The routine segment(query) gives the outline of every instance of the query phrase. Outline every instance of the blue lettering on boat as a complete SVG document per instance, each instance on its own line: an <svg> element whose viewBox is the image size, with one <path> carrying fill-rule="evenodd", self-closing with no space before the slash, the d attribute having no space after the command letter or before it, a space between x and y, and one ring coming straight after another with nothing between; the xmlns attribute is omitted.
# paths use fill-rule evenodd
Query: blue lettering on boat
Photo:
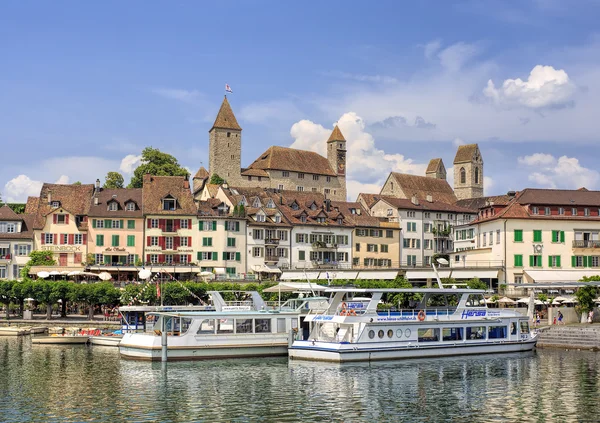
<svg viewBox="0 0 600 423"><path fill-rule="evenodd" d="M417 320L417 318L413 316L391 316L389 317L379 317L378 316L377 321L412 321Z"/></svg>
<svg viewBox="0 0 600 423"><path fill-rule="evenodd" d="M485 317L486 315L486 311L488 310L466 310L462 312L461 319L466 319L470 317Z"/></svg>
<svg viewBox="0 0 600 423"><path fill-rule="evenodd" d="M314 317L313 320L332 320L334 316L332 315L319 315Z"/></svg>

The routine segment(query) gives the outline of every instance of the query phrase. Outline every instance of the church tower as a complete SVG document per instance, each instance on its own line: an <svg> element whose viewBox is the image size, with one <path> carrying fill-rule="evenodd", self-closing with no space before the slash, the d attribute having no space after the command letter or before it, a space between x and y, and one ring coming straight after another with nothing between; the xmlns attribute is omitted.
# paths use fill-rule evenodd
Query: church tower
<svg viewBox="0 0 600 423"><path fill-rule="evenodd" d="M209 172L211 176L216 173L230 185L237 185L241 179L241 133L242 129L239 125L231 108L226 96L225 96L213 125L209 132Z"/></svg>
<svg viewBox="0 0 600 423"><path fill-rule="evenodd" d="M458 200L473 198L480 198L484 196L483 187L483 180L484 176L483 171L483 161L477 144L459 145L454 161L454 192Z"/></svg>
<svg viewBox="0 0 600 423"><path fill-rule="evenodd" d="M346 141L338 126L336 125L329 138L327 141L327 159L332 169L337 175L337 179L339 183L339 189L341 192L339 198L343 198L345 202L347 197L346 184Z"/></svg>
<svg viewBox="0 0 600 423"><path fill-rule="evenodd" d="M429 177L446 180L447 173L445 167L441 158L434 158L436 159L431 159L426 170L426 176Z"/></svg>

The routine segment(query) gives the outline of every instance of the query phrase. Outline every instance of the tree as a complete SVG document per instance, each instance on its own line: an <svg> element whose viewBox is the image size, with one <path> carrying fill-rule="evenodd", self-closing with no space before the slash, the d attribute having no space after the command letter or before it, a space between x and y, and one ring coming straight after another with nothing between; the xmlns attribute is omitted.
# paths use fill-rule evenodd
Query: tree
<svg viewBox="0 0 600 423"><path fill-rule="evenodd" d="M103 188L108 189L114 189L123 188L124 186L124 180L123 176L119 173L115 171L112 171L108 172L105 178L105 184L104 182Z"/></svg>
<svg viewBox="0 0 600 423"><path fill-rule="evenodd" d="M587 313L594 308L595 302L594 300L598 294L598 287L594 285L586 285L588 286L579 287L575 293L577 299L582 312L583 313ZM600 276L594 276L590 277L585 277L580 280L583 282L600 281Z"/></svg>
<svg viewBox="0 0 600 423"><path fill-rule="evenodd" d="M209 183L215 185L221 185L225 183L226 181L217 174L215 173L212 175Z"/></svg>
<svg viewBox="0 0 600 423"><path fill-rule="evenodd" d="M470 289L474 289L487 290L488 288L487 284L479 279L480 278L473 278L475 279L468 280L467 283L467 287Z"/></svg>
<svg viewBox="0 0 600 423"><path fill-rule="evenodd" d="M81 181L77 181L72 184L73 185L82 185Z"/></svg>
<svg viewBox="0 0 600 423"><path fill-rule="evenodd" d="M145 174L149 174L159 176L189 176L189 172L187 170L180 166L176 158L170 154L164 153L157 149L150 147L146 147L142 152L141 164L135 169L133 176L127 188L141 188L143 185L143 178Z"/></svg>
<svg viewBox="0 0 600 423"><path fill-rule="evenodd" d="M13 297L12 292L12 288L15 281L4 280L0 280L0 301L5 305L6 313L6 319L9 320L9 312L10 314L9 308L11 301Z"/></svg>
<svg viewBox="0 0 600 423"><path fill-rule="evenodd" d="M29 277L29 271L32 266L40 266L38 265L52 266L56 265L56 261L55 261L51 252L43 251L32 251L29 256L30 258L24 267L21 272L21 277L25 279Z"/></svg>
<svg viewBox="0 0 600 423"><path fill-rule="evenodd" d="M50 281L41 280L37 280L32 282L32 297L38 301L46 304L46 319L50 320L52 316L52 305L56 302L57 298L54 297L52 290L52 286Z"/></svg>

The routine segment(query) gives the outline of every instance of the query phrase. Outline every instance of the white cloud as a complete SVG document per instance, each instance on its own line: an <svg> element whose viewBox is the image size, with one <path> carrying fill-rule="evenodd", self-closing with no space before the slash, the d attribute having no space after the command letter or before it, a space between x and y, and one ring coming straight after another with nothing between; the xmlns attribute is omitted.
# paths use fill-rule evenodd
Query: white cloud
<svg viewBox="0 0 600 423"><path fill-rule="evenodd" d="M536 65L529 74L528 80L524 81L519 78L505 80L500 88L496 88L494 82L490 79L483 91L484 95L497 104L508 106L521 106L533 109L549 107L563 106L571 102L576 90L576 86L574 85L565 71L561 69L557 70L550 66Z"/></svg>
<svg viewBox="0 0 600 423"><path fill-rule="evenodd" d="M584 187L591 189L595 189L600 181L600 172L582 166L577 158L563 156L556 158L549 154L537 153L532 155L518 158L518 163L523 166L528 167L531 172L528 177L530 181L535 183L539 186L551 188L558 188L573 189Z"/></svg>
<svg viewBox="0 0 600 423"><path fill-rule="evenodd" d="M66 175L62 175L56 180L55 184L69 184L70 178Z"/></svg>
<svg viewBox="0 0 600 423"><path fill-rule="evenodd" d="M455 138L453 141L453 146L458 147L462 145L465 145L465 143L462 139L458 138Z"/></svg>
<svg viewBox="0 0 600 423"><path fill-rule="evenodd" d="M25 202L28 196L38 196L42 186L42 182L30 179L29 177L23 174L21 174L6 183L4 189L4 193L3 200L7 202Z"/></svg>
<svg viewBox="0 0 600 423"><path fill-rule="evenodd" d="M133 172L141 163L142 155L135 155L131 154L124 157L121 161L119 168L120 171L126 174L132 174Z"/></svg>
<svg viewBox="0 0 600 423"><path fill-rule="evenodd" d="M492 189L493 188L495 184L493 178L489 176L484 176L483 180L484 186L484 195L491 195Z"/></svg>
<svg viewBox="0 0 600 423"><path fill-rule="evenodd" d="M479 52L479 48L474 44L470 44L463 42L458 42L440 51L437 56L439 59L442 66L450 71L454 72L458 71L471 59Z"/></svg>
<svg viewBox="0 0 600 423"><path fill-rule="evenodd" d="M415 163L401 154L387 154L382 150L377 148L373 136L365 130L365 121L354 112L349 112L342 115L337 123L347 141L348 160L347 177L348 197L354 201L361 189L366 189L370 192L379 192L389 173L393 171L398 172L424 175L426 165ZM308 120L303 120L294 124L290 131L291 135L295 140L290 147L294 148L314 151L326 157L326 141L331 133L332 129L327 129L320 125Z"/></svg>
<svg viewBox="0 0 600 423"><path fill-rule="evenodd" d="M177 89L169 88L152 88L151 92L162 97L169 99L176 100L184 102L189 103L193 102L202 96L200 92L196 90Z"/></svg>
<svg viewBox="0 0 600 423"><path fill-rule="evenodd" d="M433 59L435 55L439 50L441 47L441 40L437 39L427 43L424 47L424 54L427 59Z"/></svg>

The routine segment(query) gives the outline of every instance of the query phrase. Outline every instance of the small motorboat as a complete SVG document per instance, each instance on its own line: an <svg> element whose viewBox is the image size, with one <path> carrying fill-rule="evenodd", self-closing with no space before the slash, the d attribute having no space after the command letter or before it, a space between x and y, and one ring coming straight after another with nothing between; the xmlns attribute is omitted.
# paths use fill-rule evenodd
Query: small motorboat
<svg viewBox="0 0 600 423"><path fill-rule="evenodd" d="M29 328L19 327L0 327L0 336L18 336L27 335L31 333Z"/></svg>
<svg viewBox="0 0 600 423"><path fill-rule="evenodd" d="M120 343L123 337L122 335L108 334L102 334L100 335L95 335L89 336L90 344L94 345L111 346L117 347Z"/></svg>
<svg viewBox="0 0 600 423"><path fill-rule="evenodd" d="M32 344L87 344L89 340L89 336L83 336L78 334L70 335L62 335L54 334L47 336L35 336L31 338Z"/></svg>
<svg viewBox="0 0 600 423"><path fill-rule="evenodd" d="M29 330L31 334L44 334L48 332L48 327L38 326L36 327L30 327Z"/></svg>

